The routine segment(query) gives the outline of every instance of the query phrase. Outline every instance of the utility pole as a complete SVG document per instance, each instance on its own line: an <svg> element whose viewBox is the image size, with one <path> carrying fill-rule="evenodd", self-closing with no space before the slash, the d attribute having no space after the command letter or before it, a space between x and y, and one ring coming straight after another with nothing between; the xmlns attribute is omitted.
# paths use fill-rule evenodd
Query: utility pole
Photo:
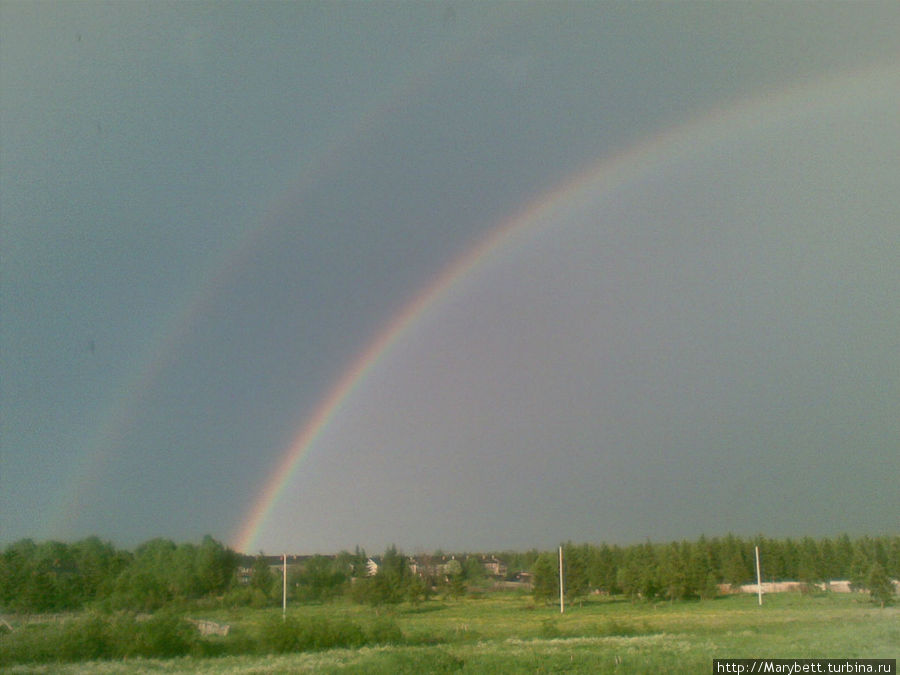
<svg viewBox="0 0 900 675"><path fill-rule="evenodd" d="M283 555L283 622L286 618L286 608L287 586L287 557L285 552Z"/></svg>
<svg viewBox="0 0 900 675"><path fill-rule="evenodd" d="M564 613L564 580L563 557L563 548L561 544L559 547L559 590L560 610L560 614Z"/></svg>
<svg viewBox="0 0 900 675"><path fill-rule="evenodd" d="M756 576L757 574L758 602L759 606L762 606L763 602L762 597L761 574L760 570L759 549L758 544L755 548Z"/></svg>

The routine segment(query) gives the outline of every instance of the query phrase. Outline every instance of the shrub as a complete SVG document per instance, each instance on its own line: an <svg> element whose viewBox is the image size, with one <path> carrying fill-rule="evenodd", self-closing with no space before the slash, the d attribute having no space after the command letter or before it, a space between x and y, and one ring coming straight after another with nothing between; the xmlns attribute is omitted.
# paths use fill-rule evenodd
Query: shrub
<svg viewBox="0 0 900 675"><path fill-rule="evenodd" d="M263 653L280 653L323 650L339 647L353 648L367 644L370 640L359 625L349 620L338 620L334 621L305 619L301 620L291 617L284 619L272 617L263 624L258 637L258 650Z"/></svg>
<svg viewBox="0 0 900 675"><path fill-rule="evenodd" d="M369 626L368 635L368 642L374 644L400 644L403 640L403 634L400 628L394 620L386 618L380 618Z"/></svg>
<svg viewBox="0 0 900 675"><path fill-rule="evenodd" d="M191 652L193 643L197 640L195 629L184 619L172 613L162 612L140 621L134 616L120 616L114 623L114 638L117 644L116 656L123 657L135 656L164 658L185 655Z"/></svg>
<svg viewBox="0 0 900 675"><path fill-rule="evenodd" d="M43 626L26 625L15 631L3 636L0 640L0 666L17 663L57 661L57 655L53 653L52 645L57 644L53 639L49 639L52 628Z"/></svg>
<svg viewBox="0 0 900 675"><path fill-rule="evenodd" d="M355 648L367 644L368 640L362 628L357 624L349 620L338 620L331 622L321 622L321 629L316 629L320 622L311 623L314 649L327 649L335 647Z"/></svg>
<svg viewBox="0 0 900 675"><path fill-rule="evenodd" d="M68 661L95 660L109 657L114 655L114 647L109 624L98 616L91 616L63 624L57 643L57 661Z"/></svg>
<svg viewBox="0 0 900 675"><path fill-rule="evenodd" d="M272 616L263 625L258 636L258 648L261 653L285 653L298 650L298 636L299 628L294 618L280 619Z"/></svg>

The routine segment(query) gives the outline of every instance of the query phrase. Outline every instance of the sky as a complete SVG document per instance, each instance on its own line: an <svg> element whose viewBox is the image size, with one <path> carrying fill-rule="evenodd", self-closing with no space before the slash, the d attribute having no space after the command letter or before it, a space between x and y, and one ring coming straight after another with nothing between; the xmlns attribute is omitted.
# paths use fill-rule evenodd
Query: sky
<svg viewBox="0 0 900 675"><path fill-rule="evenodd" d="M900 4L882 3L191 2L2 2L0 6L0 424L0 545L25 537L71 541L94 534L128 548L155 536L194 542L207 533L244 552L328 553L360 546L376 553L393 543L406 551L550 548L560 541L627 543L735 534L786 537L897 533L900 502Z"/></svg>

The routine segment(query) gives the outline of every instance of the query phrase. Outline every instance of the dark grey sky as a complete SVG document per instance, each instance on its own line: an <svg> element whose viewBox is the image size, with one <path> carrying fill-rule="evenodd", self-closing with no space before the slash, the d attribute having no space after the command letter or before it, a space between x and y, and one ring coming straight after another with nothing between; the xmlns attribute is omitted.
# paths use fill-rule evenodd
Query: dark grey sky
<svg viewBox="0 0 900 675"><path fill-rule="evenodd" d="M568 184L540 222L505 239L404 331L355 387L305 454L250 544L271 551L331 551L352 546L473 549L547 547L563 539L622 542L738 532L790 536L897 531L900 452L900 4L890 3L45 3L0 2L0 202L2 206L0 540L98 535L128 546L158 534L180 540L211 534L233 545L297 435L344 373L408 304L490 233Z"/></svg>

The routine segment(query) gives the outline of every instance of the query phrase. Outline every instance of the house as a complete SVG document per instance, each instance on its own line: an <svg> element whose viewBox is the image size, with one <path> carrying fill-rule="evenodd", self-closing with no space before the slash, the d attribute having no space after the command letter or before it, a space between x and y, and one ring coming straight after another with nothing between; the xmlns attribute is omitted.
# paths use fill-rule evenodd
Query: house
<svg viewBox="0 0 900 675"><path fill-rule="evenodd" d="M446 579L452 572L454 564L458 567L459 563L455 561L455 557L451 556L443 555L436 557L428 555L413 557L409 558L409 568L412 573L423 578L435 580Z"/></svg>
<svg viewBox="0 0 900 675"><path fill-rule="evenodd" d="M501 561L494 556L481 556L480 563L487 574L492 577L505 578L507 574L507 566Z"/></svg>
<svg viewBox="0 0 900 675"><path fill-rule="evenodd" d="M245 585L250 583L253 573L253 567L258 556L253 556L242 554L238 560L237 575L238 583ZM280 578L284 568L285 560L283 555L264 555L263 558L270 570ZM289 575L297 569L301 569L306 560L312 556L304 555L287 555L287 566Z"/></svg>
<svg viewBox="0 0 900 675"><path fill-rule="evenodd" d="M366 564L366 576L375 576L378 572L380 568L382 560L380 556L372 556L367 559Z"/></svg>

